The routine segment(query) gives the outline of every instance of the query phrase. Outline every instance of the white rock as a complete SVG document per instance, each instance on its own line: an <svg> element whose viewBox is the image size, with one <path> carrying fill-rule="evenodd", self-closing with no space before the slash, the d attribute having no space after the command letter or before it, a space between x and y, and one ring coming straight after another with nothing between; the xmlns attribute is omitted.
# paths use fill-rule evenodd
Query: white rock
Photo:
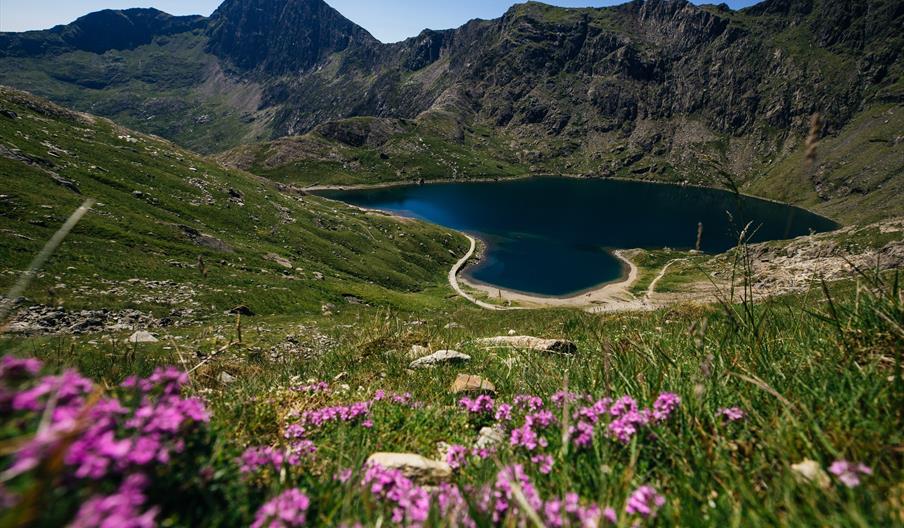
<svg viewBox="0 0 904 528"><path fill-rule="evenodd" d="M418 482L434 482L448 480L452 474L452 469L447 463L428 459L420 455L408 453L397 453L379 452L371 455L367 460L367 464L380 466L389 469L395 469L400 471L407 477Z"/></svg>
<svg viewBox="0 0 904 528"><path fill-rule="evenodd" d="M480 431L474 446L478 449L491 449L503 443L505 439L504 434L504 430L499 425L494 427L483 427Z"/></svg>
<svg viewBox="0 0 904 528"><path fill-rule="evenodd" d="M159 340L150 333L146 331L137 331L131 335L128 339L128 343L155 343Z"/></svg>
<svg viewBox="0 0 904 528"><path fill-rule="evenodd" d="M828 488L830 485L830 478L817 461L806 459L799 463L792 465L791 469L799 481L812 483L821 488Z"/></svg>
<svg viewBox="0 0 904 528"><path fill-rule="evenodd" d="M458 363L462 363L470 361L471 357L465 354L452 350L441 350L434 353L415 360L409 365L409 368L416 369L430 368L441 364Z"/></svg>
<svg viewBox="0 0 904 528"><path fill-rule="evenodd" d="M557 339L546 339L528 336L499 336L490 338L478 339L476 344L486 347L505 347L546 352L552 352L566 354L573 354L577 352L577 347L572 341Z"/></svg>

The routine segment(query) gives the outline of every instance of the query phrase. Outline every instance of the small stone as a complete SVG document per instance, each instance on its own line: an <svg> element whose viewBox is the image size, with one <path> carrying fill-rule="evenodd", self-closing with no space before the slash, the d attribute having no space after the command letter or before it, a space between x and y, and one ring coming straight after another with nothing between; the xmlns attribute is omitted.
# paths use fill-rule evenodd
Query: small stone
<svg viewBox="0 0 904 528"><path fill-rule="evenodd" d="M471 360L471 356L452 350L441 350L434 353L415 360L409 366L410 369L416 369L431 368L438 365L445 364L454 364L467 362Z"/></svg>
<svg viewBox="0 0 904 528"><path fill-rule="evenodd" d="M806 482L811 483L823 489L830 487L830 478L817 461L806 459L799 463L792 465L791 469L794 473L796 479L800 482Z"/></svg>
<svg viewBox="0 0 904 528"><path fill-rule="evenodd" d="M559 339L546 339L528 336L501 336L497 337L487 338L477 340L478 345L486 347L505 347L563 354L575 354L577 351L577 346L571 341Z"/></svg>
<svg viewBox="0 0 904 528"><path fill-rule="evenodd" d="M486 393L495 394L495 386L489 381L479 376L464 374L459 374L456 378L451 388L452 394L471 393Z"/></svg>
<svg viewBox="0 0 904 528"><path fill-rule="evenodd" d="M150 333L146 331L137 331L131 335L128 339L128 343L155 343L159 340Z"/></svg>
<svg viewBox="0 0 904 528"><path fill-rule="evenodd" d="M222 384L226 385L234 383L237 381L237 378L228 373L224 371L219 375L218 379Z"/></svg>
<svg viewBox="0 0 904 528"><path fill-rule="evenodd" d="M448 480L452 474L452 469L447 463L428 459L420 455L409 453L397 453L379 452L371 455L367 461L367 465L377 465L387 469L399 470L407 477L418 483L432 483Z"/></svg>
<svg viewBox="0 0 904 528"><path fill-rule="evenodd" d="M446 329L459 329L464 327L460 324L455 322L450 322L443 327Z"/></svg>
<svg viewBox="0 0 904 528"><path fill-rule="evenodd" d="M284 268L289 269L295 268L291 261L274 253L268 253L264 258L273 262Z"/></svg>
<svg viewBox="0 0 904 528"><path fill-rule="evenodd" d="M491 449L503 443L505 439L503 427L497 425L494 427L483 427L480 431L477 439L474 446L478 449Z"/></svg>

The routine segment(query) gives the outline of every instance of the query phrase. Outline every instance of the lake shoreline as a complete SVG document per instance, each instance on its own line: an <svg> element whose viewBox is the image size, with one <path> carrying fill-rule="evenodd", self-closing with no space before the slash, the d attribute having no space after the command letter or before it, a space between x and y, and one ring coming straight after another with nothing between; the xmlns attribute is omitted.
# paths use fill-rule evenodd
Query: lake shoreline
<svg viewBox="0 0 904 528"><path fill-rule="evenodd" d="M539 178L561 178L578 180L616 181L631 182L720 191L736 194L729 188L691 183L685 183L655 180L647 180L619 177L601 177L573 174L536 173L513 176L458 179L432 179L419 181L411 180L402 180L369 184L329 185L312 185L301 189L319 196L317 192L330 191L347 191L381 189L399 187L443 184L484 183L495 183L524 180ZM797 208L830 221L837 225L836 230L846 226L837 220L804 206L743 192L737 192L738 196Z"/></svg>
<svg viewBox="0 0 904 528"><path fill-rule="evenodd" d="M480 307L493 310L519 310L535 308L578 308L596 312L625 311L648 311L655 307L645 298L638 298L630 292L630 288L636 283L639 276L639 267L626 255L637 250L616 250L612 253L622 264L627 273L617 280L599 284L575 294L564 296L543 296L506 289L459 276L475 253L476 239L470 235L463 233L471 243L471 250L450 270L449 277L450 284L458 294ZM502 301L523 303L527 306L512 306L491 304L477 299L463 290L461 284Z"/></svg>

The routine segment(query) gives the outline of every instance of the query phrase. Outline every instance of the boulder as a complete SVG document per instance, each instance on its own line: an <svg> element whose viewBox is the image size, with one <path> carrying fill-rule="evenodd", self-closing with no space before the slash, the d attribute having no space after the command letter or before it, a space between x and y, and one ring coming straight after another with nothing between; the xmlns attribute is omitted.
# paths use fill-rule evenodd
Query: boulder
<svg viewBox="0 0 904 528"><path fill-rule="evenodd" d="M492 449L501 444L505 441L505 432L503 428L498 425L494 427L483 427L480 431L477 439L474 446L478 449Z"/></svg>
<svg viewBox="0 0 904 528"><path fill-rule="evenodd" d="M800 482L813 484L824 489L829 487L831 482L829 477L818 462L809 459L805 459L799 463L791 465L791 469L796 479Z"/></svg>
<svg viewBox="0 0 904 528"><path fill-rule="evenodd" d="M418 483L434 483L448 480L452 474L452 470L448 463L429 459L417 454L407 453L378 452L371 455L367 461L367 465L377 465L389 469L399 470L407 477Z"/></svg>
<svg viewBox="0 0 904 528"><path fill-rule="evenodd" d="M489 381L479 376L466 374L459 374L456 378L451 388L452 394L473 393L486 393L495 394L495 386Z"/></svg>
<svg viewBox="0 0 904 528"><path fill-rule="evenodd" d="M159 340L150 333L146 331L137 331L128 338L128 343L155 343Z"/></svg>
<svg viewBox="0 0 904 528"><path fill-rule="evenodd" d="M572 341L560 339L548 339L526 336L497 336L499 337L485 338L477 340L478 345L486 347L505 347L563 354L573 354L577 353L577 346Z"/></svg>
<svg viewBox="0 0 904 528"><path fill-rule="evenodd" d="M291 261L281 256L274 253L267 253L264 258L275 263L280 266L286 269L293 269L294 267Z"/></svg>
<svg viewBox="0 0 904 528"><path fill-rule="evenodd" d="M471 356L452 350L442 350L415 360L409 366L410 369L416 369L431 368L438 365L447 364L463 363L471 360Z"/></svg>

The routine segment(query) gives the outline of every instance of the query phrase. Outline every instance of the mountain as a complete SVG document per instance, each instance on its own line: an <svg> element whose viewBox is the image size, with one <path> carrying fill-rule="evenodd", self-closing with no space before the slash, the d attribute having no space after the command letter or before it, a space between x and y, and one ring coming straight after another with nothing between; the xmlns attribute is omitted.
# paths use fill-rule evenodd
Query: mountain
<svg viewBox="0 0 904 528"><path fill-rule="evenodd" d="M212 15L208 32L210 40L208 50L244 70L255 70L268 75L288 74L308 70L333 54L341 52L351 47L377 45L378 41L365 30L351 22L321 0L291 0L278 2L273 0L228 0Z"/></svg>
<svg viewBox="0 0 904 528"><path fill-rule="evenodd" d="M177 17L142 11L96 14L54 30L0 36L0 81L165 137L206 153L235 149L222 158L243 168L293 175L294 183L352 182L435 177L503 176L520 171L612 176L747 187L772 197L777 187L757 184L778 179L779 166L801 152L813 113L822 116L817 136L835 137L854 121L889 110L896 125L904 94L901 76L904 4L895 0L769 0L737 12L722 6L696 6L684 0L637 0L610 8L565 9L534 2L515 5L501 19L472 21L457 29L425 32L401 43L383 44L320 0L228 0L209 19ZM850 197L843 192L879 193L901 177L902 165L893 163L889 170L858 182L858 176L823 167L822 174L792 179L802 195L816 194L814 205ZM75 38L91 19L103 16L133 22L136 37L86 43ZM385 132L379 145L354 139L365 121ZM899 158L901 129L893 127L890 137L875 138ZM857 215L841 207L845 219Z"/></svg>

